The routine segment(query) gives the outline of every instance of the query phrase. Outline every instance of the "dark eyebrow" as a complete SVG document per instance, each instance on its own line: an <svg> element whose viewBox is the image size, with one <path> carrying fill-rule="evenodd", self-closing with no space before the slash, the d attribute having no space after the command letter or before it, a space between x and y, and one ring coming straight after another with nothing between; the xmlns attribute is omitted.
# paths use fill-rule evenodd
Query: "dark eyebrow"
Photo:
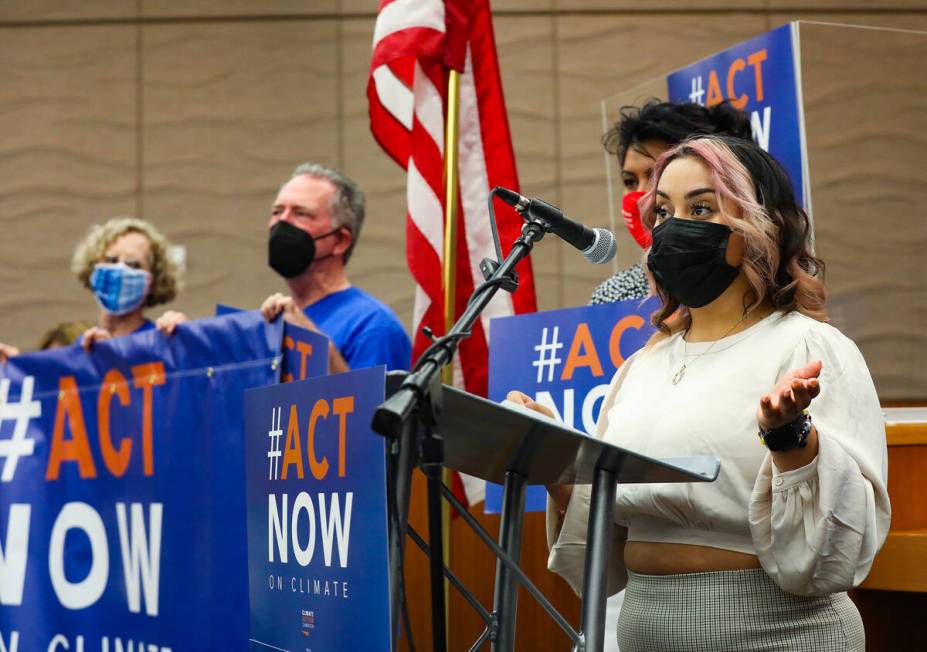
<svg viewBox="0 0 927 652"><path fill-rule="evenodd" d="M714 194L716 191L712 188L700 188L686 193L685 198L690 199L697 196L708 193Z"/></svg>
<svg viewBox="0 0 927 652"><path fill-rule="evenodd" d="M316 214L306 206L295 204L293 208L301 210L313 216ZM275 204L272 206L272 210L283 209L287 206L284 204Z"/></svg>
<svg viewBox="0 0 927 652"><path fill-rule="evenodd" d="M653 161L657 159L639 143L634 143L629 147L643 156Z"/></svg>
<svg viewBox="0 0 927 652"><path fill-rule="evenodd" d="M700 188L689 192L685 194L685 199L690 199L697 196L708 193L714 194L716 191L712 188ZM664 197L662 198L670 199L669 195L664 192L660 190L656 190L655 194Z"/></svg>

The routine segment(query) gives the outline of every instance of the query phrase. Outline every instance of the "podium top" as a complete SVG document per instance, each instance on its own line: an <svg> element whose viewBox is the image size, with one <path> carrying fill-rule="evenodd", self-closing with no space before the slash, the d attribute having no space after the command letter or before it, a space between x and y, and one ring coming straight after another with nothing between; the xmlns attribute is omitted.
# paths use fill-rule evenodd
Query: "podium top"
<svg viewBox="0 0 927 652"><path fill-rule="evenodd" d="M512 470L523 475L529 484L591 484L596 467L615 471L618 483L710 482L717 478L721 462L716 456L703 456L655 459L612 445L527 408L507 402L499 404L444 384L437 430L443 441L445 466L492 482L503 483L506 471Z"/></svg>

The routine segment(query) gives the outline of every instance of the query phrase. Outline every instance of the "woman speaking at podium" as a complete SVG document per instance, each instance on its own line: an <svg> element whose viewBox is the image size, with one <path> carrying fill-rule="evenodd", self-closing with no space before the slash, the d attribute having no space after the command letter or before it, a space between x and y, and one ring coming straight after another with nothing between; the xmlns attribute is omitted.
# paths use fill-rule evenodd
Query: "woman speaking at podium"
<svg viewBox="0 0 927 652"><path fill-rule="evenodd" d="M861 617L845 591L864 580L888 530L887 451L880 407L867 366L855 344L826 322L823 265L811 252L809 219L796 202L785 170L752 142L724 137L704 137L683 142L657 159L650 190L642 201L642 216L654 239L646 260L652 284L663 304L652 319L659 330L646 347L628 359L617 372L602 405L595 435L612 443L655 458L713 454L721 459L720 476L712 483L618 485L616 497L616 526L609 578L609 593L628 587L616 630L621 651L865 650ZM581 593L589 503L589 485L550 487L549 516L552 548L548 565ZM536 407L526 395L513 392L509 398Z"/></svg>

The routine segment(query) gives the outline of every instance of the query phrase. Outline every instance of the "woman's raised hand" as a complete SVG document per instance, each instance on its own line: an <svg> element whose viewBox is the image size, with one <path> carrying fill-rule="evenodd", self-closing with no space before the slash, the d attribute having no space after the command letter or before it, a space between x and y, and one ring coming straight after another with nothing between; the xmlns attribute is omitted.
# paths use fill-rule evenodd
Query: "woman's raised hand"
<svg viewBox="0 0 927 652"><path fill-rule="evenodd" d="M822 369L822 362L818 360L810 363L804 367L790 370L779 380L771 391L760 398L760 403L757 412L757 421L760 428L766 430L780 427L793 421L799 417L804 409L808 407L813 399L819 395L821 388L818 378Z"/></svg>

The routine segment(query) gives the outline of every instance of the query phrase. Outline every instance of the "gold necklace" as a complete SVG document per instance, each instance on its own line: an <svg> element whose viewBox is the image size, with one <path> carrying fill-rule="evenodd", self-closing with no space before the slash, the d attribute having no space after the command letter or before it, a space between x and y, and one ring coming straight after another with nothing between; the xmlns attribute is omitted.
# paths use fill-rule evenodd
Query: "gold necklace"
<svg viewBox="0 0 927 652"><path fill-rule="evenodd" d="M671 380L673 385L677 385L683 378L688 365L691 364L686 362L687 354L687 342L685 338L688 330L683 335L684 350L683 357L683 363L673 376ZM746 312L740 320L731 327L722 337L715 341L704 351L694 357L691 363L693 363L713 349L717 342L731 334L748 316L750 312Z"/></svg>

